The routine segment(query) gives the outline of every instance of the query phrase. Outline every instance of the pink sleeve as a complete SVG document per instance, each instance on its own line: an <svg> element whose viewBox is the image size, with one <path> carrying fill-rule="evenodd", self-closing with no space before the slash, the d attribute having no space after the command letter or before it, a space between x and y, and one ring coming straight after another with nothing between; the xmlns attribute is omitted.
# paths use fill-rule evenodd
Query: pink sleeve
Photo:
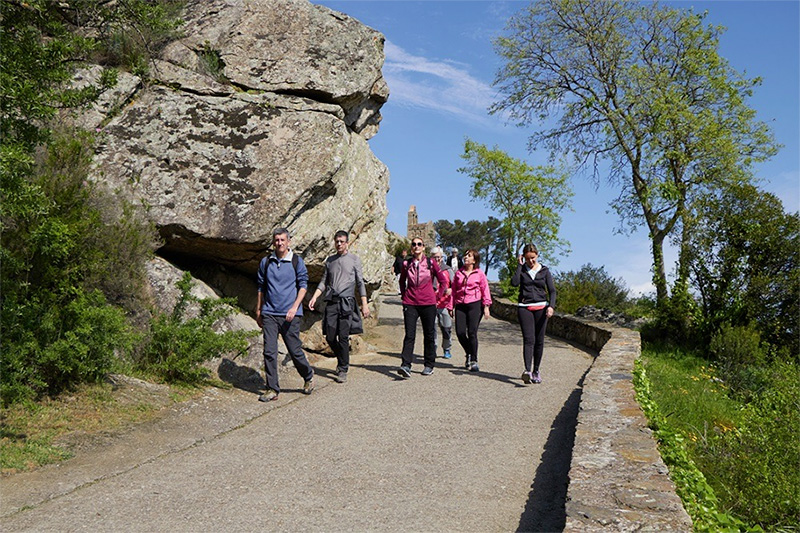
<svg viewBox="0 0 800 533"><path fill-rule="evenodd" d="M481 271L482 277L481 275L480 285L482 296L483 306L491 306L492 302L491 294L489 289L488 280L485 274Z"/></svg>

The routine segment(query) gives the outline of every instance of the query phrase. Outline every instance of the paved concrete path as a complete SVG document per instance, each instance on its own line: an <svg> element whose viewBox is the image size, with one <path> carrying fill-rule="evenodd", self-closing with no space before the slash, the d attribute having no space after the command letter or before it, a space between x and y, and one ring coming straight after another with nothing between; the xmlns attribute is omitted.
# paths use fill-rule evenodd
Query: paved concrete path
<svg viewBox="0 0 800 533"><path fill-rule="evenodd" d="M293 369L281 375L283 391L279 401L261 405L253 393L236 390L217 398L212 393L155 425L135 431L106 448L52 467L2 480L1 531L553 531L563 528L567 476L582 377L593 362L589 354L556 339L546 339L542 385L522 385L521 336L517 326L493 318L484 320L479 331L481 372L474 374L463 370L464 354L456 342L451 360L438 359L433 376L421 376L421 355L410 380L400 380L396 373L403 333L401 307L397 297L387 297L381 307L381 321L374 332L393 341L376 353L354 358L349 381L343 385L332 382L333 360L317 365L318 390L308 397L300 394L301 381ZM421 354L422 332L418 333L417 354Z"/></svg>

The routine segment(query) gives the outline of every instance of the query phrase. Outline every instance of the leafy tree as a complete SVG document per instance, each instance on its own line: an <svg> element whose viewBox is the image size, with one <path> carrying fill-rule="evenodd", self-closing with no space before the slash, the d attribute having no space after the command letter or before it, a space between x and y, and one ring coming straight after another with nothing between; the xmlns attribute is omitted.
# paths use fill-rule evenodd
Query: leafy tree
<svg viewBox="0 0 800 533"><path fill-rule="evenodd" d="M523 161L513 158L498 148L489 149L484 145L466 139L464 152L461 156L466 162L466 166L457 170L473 179L470 194L473 199L483 200L488 206L502 214L499 231L503 241L502 253L506 263L506 278L510 277L517 264L517 255L525 243L533 242L549 257L552 264L556 263L558 253L568 250L569 243L557 235L562 221L560 212L569 206L573 194L567 182L569 176L551 166L532 167Z"/></svg>
<svg viewBox="0 0 800 533"><path fill-rule="evenodd" d="M614 279L608 274L603 266L595 267L590 264L584 264L580 270L557 274L554 279L558 295L558 306L561 311L568 313L573 313L581 307L588 305L598 306L620 312L624 311L628 300L628 290L622 278Z"/></svg>
<svg viewBox="0 0 800 533"><path fill-rule="evenodd" d="M489 217L487 221L480 221L472 220L465 222L457 219L453 222L446 220L439 220L433 223L437 233L437 244L444 248L446 254L449 248L455 247L462 252L467 249L474 249L480 252L482 260L482 268L486 271L495 266L504 259L503 254L504 247L500 232L501 222L493 217Z"/></svg>
<svg viewBox="0 0 800 533"><path fill-rule="evenodd" d="M530 148L547 147L555 154L571 153L581 166L592 165L594 179L600 179L600 161L608 162L608 181L618 186L619 195L613 206L625 224L646 225L650 237L657 304L666 307L669 294L663 251L664 240L675 231L681 230L677 287L686 289L688 251L681 243L692 230L692 200L700 191L717 189L721 184L749 181L751 164L772 155L777 149L767 126L755 120L755 112L744 103L761 80L749 80L735 72L717 52L722 28L703 25L704 15L645 3L581 0L544 0L532 4L510 20L507 35L496 41L496 49L506 62L494 82L506 97L492 106L492 112L506 112L522 126L553 117L555 124L531 135Z"/></svg>
<svg viewBox="0 0 800 533"><path fill-rule="evenodd" d="M772 194L761 191L753 186L742 186L729 189L718 194L705 196L698 201L697 208L705 214L695 222L689 242L691 279L699 294L702 310L699 326L703 345L725 324L742 328L754 323L763 339L788 356L796 359L800 353L800 338L797 327L800 322L800 215L786 213L780 200Z"/></svg>
<svg viewBox="0 0 800 533"><path fill-rule="evenodd" d="M169 1L120 0L113 2L82 0L68 2L4 0L0 2L0 242L0 316L2 320L3 344L0 361L2 403L6 404L64 390L77 382L98 379L110 369L115 353L131 350L130 326L122 309L108 305L110 300L130 311L142 278L143 261L151 252L154 240L152 228L131 208L86 180L93 152L94 134L58 127L60 115L89 104L116 81L116 69L105 68L97 84L79 88L70 85L75 69L94 59L109 67L126 65L112 57L113 44L120 35L145 46L146 51L155 52L154 42L163 43L178 25L171 9L179 4Z"/></svg>

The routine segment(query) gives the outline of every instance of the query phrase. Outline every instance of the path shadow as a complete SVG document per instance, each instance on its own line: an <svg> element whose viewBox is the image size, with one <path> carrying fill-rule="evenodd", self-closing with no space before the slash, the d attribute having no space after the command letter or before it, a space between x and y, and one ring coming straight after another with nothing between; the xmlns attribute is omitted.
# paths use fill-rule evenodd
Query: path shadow
<svg viewBox="0 0 800 533"><path fill-rule="evenodd" d="M397 327L404 328L404 323L403 318L380 317L379 321L378 326Z"/></svg>
<svg viewBox="0 0 800 533"><path fill-rule="evenodd" d="M400 381L404 379L397 372L398 365L387 365L365 364L352 364L351 362L351 367L355 367L362 368L369 371L378 373L391 378L396 381Z"/></svg>
<svg viewBox="0 0 800 533"><path fill-rule="evenodd" d="M458 375L472 376L483 379L491 379L502 383L506 383L512 385L517 388L525 388L527 385L524 385L519 377L515 378L512 376L490 372L487 372L483 370L476 372L472 372L464 368L463 365L451 365L444 364L440 365L437 360L437 366L450 367L448 370L452 373Z"/></svg>
<svg viewBox="0 0 800 533"><path fill-rule="evenodd" d="M517 532L540 532L563 531L566 521L566 512L565 505L569 480L569 474L583 384L587 369L566 401L553 423L533 482L525 508L521 516Z"/></svg>
<svg viewBox="0 0 800 533"><path fill-rule="evenodd" d="M222 358L217 369L217 373L220 379L239 389L252 393L258 394L265 390L266 385L265 381L260 372L247 365L240 365L228 358Z"/></svg>

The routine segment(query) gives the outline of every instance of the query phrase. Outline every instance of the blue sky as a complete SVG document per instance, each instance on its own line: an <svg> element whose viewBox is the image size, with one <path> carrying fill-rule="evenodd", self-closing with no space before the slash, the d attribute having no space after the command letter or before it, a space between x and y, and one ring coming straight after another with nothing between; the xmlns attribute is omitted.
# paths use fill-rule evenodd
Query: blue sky
<svg viewBox="0 0 800 533"><path fill-rule="evenodd" d="M386 35L386 60L383 71L392 94L382 109L383 120L379 132L370 142L373 152L389 167L390 176L388 229L405 235L408 207L415 204L421 221L444 219L484 220L495 213L469 198L469 178L458 172L465 137L498 148L533 165L546 163L546 153L528 153L526 144L532 129L505 125L502 118L489 115L486 110L499 96L491 84L502 61L494 52L492 40L503 33L508 17L528 4L522 1L484 1L312 0L349 15ZM772 128L777 141L784 146L777 156L756 168L763 188L780 196L787 211L798 211L800 202L800 1L694 1L668 2L697 12L708 11L707 23L726 26L719 49L735 70L764 80L748 103ZM620 235L618 217L608 207L616 192L602 182L597 189L588 176L576 175L573 179L573 212L565 212L560 234L571 243L571 253L558 256L555 271L578 270L583 264L602 265L614 278L621 278L634 293L651 291L651 257L646 231ZM554 262L545 249L541 257L545 264Z"/></svg>

